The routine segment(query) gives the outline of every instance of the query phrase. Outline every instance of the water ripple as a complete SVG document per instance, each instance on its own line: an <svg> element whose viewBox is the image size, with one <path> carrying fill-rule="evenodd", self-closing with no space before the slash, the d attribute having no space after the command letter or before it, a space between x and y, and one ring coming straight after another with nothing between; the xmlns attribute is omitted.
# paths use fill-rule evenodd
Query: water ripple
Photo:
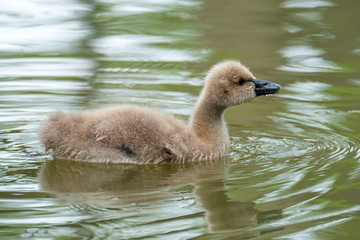
<svg viewBox="0 0 360 240"><path fill-rule="evenodd" d="M0 50L2 54L0 61L0 194L1 216L0 238L8 239L21 238L115 239L128 238L185 239L305 238L314 239L332 234L337 228L355 231L359 212L360 153L358 120L359 80L356 68L360 48L354 42L356 25L349 22L357 16L356 8L345 1L334 3L329 0L307 1L285 0L278 4L260 6L256 3L228 5L215 1L182 0L140 1L101 0L97 1L55 0L43 2L36 0L3 1L0 11ZM58 110L73 110L127 102L154 107L188 118L203 83L204 72L212 62L240 56L256 63L252 65L263 75L273 75L283 87L282 93L270 98L259 98L239 108L246 109L241 113L229 110L224 117L231 118L230 130L233 152L217 163L151 166L107 165L79 163L59 160L45 154L36 134L41 122L50 112ZM246 16L247 21L241 25L241 16ZM255 13L261 14L261 18L254 18ZM348 18L332 18L344 15Z"/></svg>

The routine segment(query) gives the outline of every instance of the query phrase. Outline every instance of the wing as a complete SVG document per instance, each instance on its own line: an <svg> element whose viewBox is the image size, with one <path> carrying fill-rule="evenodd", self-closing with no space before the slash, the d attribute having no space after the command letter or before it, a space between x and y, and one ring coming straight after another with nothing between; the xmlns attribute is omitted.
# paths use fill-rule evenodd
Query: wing
<svg viewBox="0 0 360 240"><path fill-rule="evenodd" d="M104 148L117 149L121 155L125 155L137 162L144 163L175 162L183 152L186 138L187 128L185 124L170 115L160 112L144 108L134 107L132 108L124 108L118 109L109 114L98 123L93 130L94 140Z"/></svg>

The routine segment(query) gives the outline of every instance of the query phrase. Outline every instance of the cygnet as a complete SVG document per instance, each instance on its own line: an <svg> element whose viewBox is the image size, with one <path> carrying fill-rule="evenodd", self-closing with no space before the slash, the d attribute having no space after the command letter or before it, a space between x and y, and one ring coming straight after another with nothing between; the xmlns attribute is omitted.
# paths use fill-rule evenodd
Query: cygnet
<svg viewBox="0 0 360 240"><path fill-rule="evenodd" d="M224 155L230 150L230 141L226 125L223 118L224 111L229 107L235 106L249 101L258 96L277 93L280 89L280 85L264 80L256 79L250 70L237 61L224 61L213 66L205 78L205 85L196 104L192 115L188 123L176 118L169 114L149 108L131 105L120 105L97 110L74 112L70 113L58 112L49 117L40 130L40 139L44 144L47 151L52 149L55 158L68 159L78 161L146 164L171 163L181 163L214 159Z"/></svg>

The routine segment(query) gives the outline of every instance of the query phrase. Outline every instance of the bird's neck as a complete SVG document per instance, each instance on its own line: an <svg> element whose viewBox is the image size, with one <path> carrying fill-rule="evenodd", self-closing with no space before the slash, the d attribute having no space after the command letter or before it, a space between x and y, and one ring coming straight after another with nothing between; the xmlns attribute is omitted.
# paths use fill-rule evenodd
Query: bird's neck
<svg viewBox="0 0 360 240"><path fill-rule="evenodd" d="M225 110L225 107L219 106L210 95L209 97L205 92L203 92L195 106L193 114L190 121L190 127L199 139L206 142L211 142L215 144L223 143L224 141L228 142L228 135L226 125L223 119L223 114Z"/></svg>

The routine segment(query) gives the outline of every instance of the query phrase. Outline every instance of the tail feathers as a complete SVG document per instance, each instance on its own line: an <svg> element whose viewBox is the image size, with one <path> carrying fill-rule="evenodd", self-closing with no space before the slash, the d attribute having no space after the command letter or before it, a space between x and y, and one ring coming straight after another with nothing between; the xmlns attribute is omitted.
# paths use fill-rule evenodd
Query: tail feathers
<svg viewBox="0 0 360 240"><path fill-rule="evenodd" d="M58 144L59 143L65 140L68 135L70 130L71 130L69 127L68 116L62 112L58 112L58 113L53 114L49 119L45 121L41 128L39 132L39 137L41 141L45 146L45 151L49 151L50 149L54 149Z"/></svg>

